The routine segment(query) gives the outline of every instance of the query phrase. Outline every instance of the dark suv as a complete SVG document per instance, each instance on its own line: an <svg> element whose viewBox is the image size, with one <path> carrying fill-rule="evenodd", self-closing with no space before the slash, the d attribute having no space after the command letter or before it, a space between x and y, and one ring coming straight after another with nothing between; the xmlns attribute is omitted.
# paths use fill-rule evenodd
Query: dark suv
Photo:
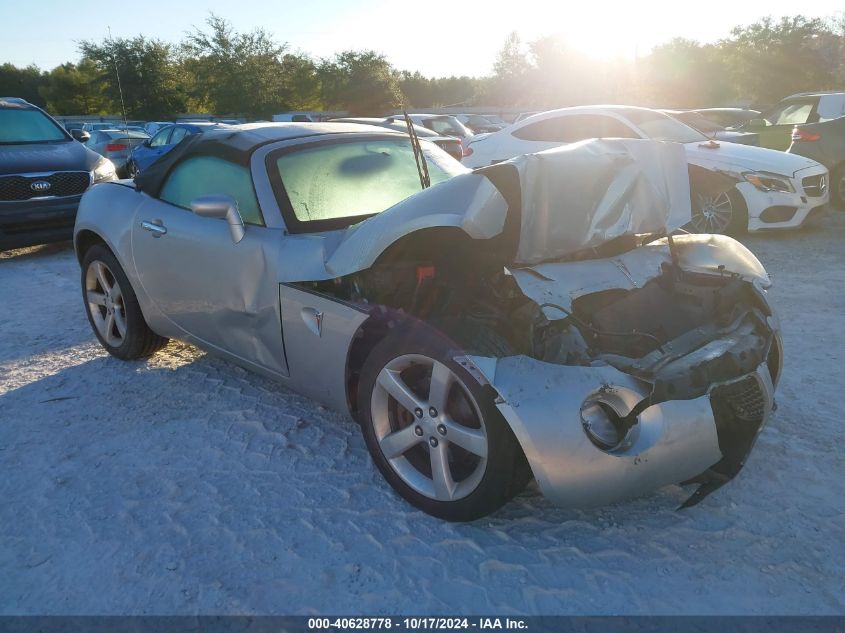
<svg viewBox="0 0 845 633"><path fill-rule="evenodd" d="M78 137L73 137L56 121L42 110L22 99L0 97L0 249L14 248L70 239L80 198L92 183L116 179L114 166L111 162L78 142L86 140L88 134L77 130Z"/></svg>
<svg viewBox="0 0 845 633"><path fill-rule="evenodd" d="M827 167L830 173L830 191L833 202L841 208L845 207L845 91L813 95L812 108L806 120L797 120L791 130L791 143L787 151L811 158Z"/></svg>

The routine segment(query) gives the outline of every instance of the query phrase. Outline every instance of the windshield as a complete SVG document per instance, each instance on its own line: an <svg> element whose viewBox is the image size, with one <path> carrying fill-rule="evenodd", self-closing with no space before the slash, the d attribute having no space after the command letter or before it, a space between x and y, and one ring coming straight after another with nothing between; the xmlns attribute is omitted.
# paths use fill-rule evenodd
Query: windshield
<svg viewBox="0 0 845 633"><path fill-rule="evenodd" d="M132 128L128 128L127 130L107 130L101 131L111 139L122 138L130 138L145 139L149 138L149 135L142 131L138 131Z"/></svg>
<svg viewBox="0 0 845 633"><path fill-rule="evenodd" d="M283 154L276 159L277 169L297 222L331 222L337 228L350 225L367 216L379 213L421 190L420 180L412 147L407 138L373 139L314 146ZM426 157L432 186L468 170L432 143L422 141L421 145Z"/></svg>
<svg viewBox="0 0 845 633"><path fill-rule="evenodd" d="M704 142L709 140L705 135L682 122L669 116L653 110L631 108L619 111L620 116L625 117L641 129L648 138L659 141L668 141L681 143Z"/></svg>
<svg viewBox="0 0 845 633"><path fill-rule="evenodd" d="M481 115L467 115L467 123L471 128L473 125L480 126L489 126L492 122L489 118Z"/></svg>
<svg viewBox="0 0 845 633"><path fill-rule="evenodd" d="M673 117L706 134L709 134L723 130L723 126L720 125L695 112L679 112L677 113L671 113Z"/></svg>
<svg viewBox="0 0 845 633"><path fill-rule="evenodd" d="M25 108L0 108L0 144L45 143L66 141L70 140L59 126L48 117L38 110Z"/></svg>
<svg viewBox="0 0 845 633"><path fill-rule="evenodd" d="M443 117L435 117L429 118L424 121L424 126L441 135L464 137L473 136L472 132L453 116L445 116Z"/></svg>

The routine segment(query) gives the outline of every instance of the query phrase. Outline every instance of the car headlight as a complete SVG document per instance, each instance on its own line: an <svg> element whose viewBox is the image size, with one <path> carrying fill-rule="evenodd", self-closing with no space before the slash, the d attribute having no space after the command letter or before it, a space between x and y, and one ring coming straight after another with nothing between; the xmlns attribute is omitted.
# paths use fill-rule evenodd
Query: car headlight
<svg viewBox="0 0 845 633"><path fill-rule="evenodd" d="M747 172L742 174L743 178L761 191L774 191L786 193L793 193L795 190L790 181L787 177L761 172Z"/></svg>
<svg viewBox="0 0 845 633"><path fill-rule="evenodd" d="M621 417L611 404L594 397L590 397L582 403L580 414L582 426L587 436L594 445L605 451L611 451L619 447L625 439L626 433Z"/></svg>
<svg viewBox="0 0 845 633"><path fill-rule="evenodd" d="M117 179L115 165L108 159L102 157L97 163L93 171L93 182L96 183L115 180Z"/></svg>

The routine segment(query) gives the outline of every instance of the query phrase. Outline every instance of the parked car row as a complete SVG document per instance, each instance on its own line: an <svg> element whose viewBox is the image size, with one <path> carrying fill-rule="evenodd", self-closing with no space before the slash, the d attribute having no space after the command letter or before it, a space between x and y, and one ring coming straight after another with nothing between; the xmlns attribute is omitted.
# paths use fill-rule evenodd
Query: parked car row
<svg viewBox="0 0 845 633"><path fill-rule="evenodd" d="M816 161L799 155L729 142L717 142L678 119L656 110L629 106L585 106L560 109L534 115L493 134L477 135L470 139L464 161L469 167L481 167L498 163L522 154L537 152L594 138L636 138L675 142L683 145L689 164L731 178L732 187L712 188L709 179L693 189L693 213L690 228L698 232L733 233L749 230L792 228L802 225L811 214L820 212L828 201L828 170Z"/></svg>

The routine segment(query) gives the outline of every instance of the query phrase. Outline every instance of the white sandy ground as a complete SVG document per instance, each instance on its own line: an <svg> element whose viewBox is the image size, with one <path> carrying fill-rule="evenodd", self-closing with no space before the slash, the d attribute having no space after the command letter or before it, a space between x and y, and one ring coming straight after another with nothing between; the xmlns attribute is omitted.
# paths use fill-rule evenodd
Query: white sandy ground
<svg viewBox="0 0 845 633"><path fill-rule="evenodd" d="M308 614L312 613L521 614L845 614L845 266L845 214L836 212L808 230L746 238L776 281L771 297L783 320L787 361L776 412L740 477L692 510L674 511L690 491L672 486L648 497L589 512L556 509L531 488L494 517L471 524L447 524L414 510L393 494L374 469L354 423L270 382L183 344L172 343L148 362L125 363L109 357L96 343L82 310L77 262L68 244L4 253L0 263L0 614Z"/></svg>

